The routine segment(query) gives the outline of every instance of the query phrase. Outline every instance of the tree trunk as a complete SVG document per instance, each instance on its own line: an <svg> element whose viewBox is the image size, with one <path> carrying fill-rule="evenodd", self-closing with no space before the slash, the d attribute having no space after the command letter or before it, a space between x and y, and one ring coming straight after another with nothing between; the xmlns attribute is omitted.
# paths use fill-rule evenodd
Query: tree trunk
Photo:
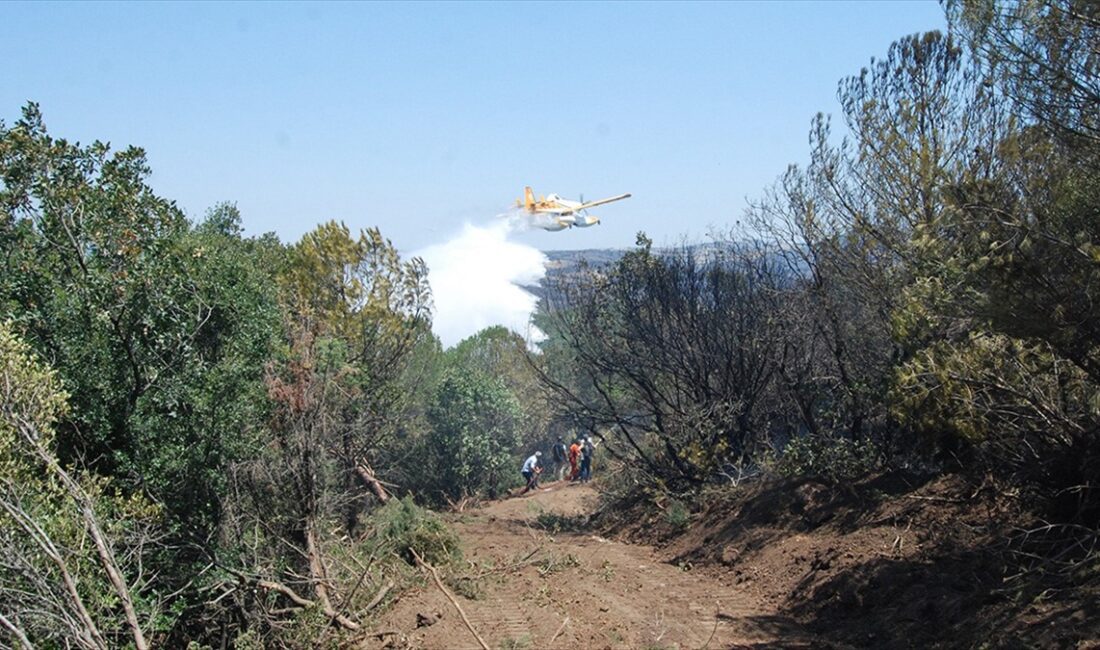
<svg viewBox="0 0 1100 650"><path fill-rule="evenodd" d="M356 466L356 472L359 477L378 499L382 503L384 504L391 498L383 485L375 476L373 470L367 462L365 458L359 460Z"/></svg>

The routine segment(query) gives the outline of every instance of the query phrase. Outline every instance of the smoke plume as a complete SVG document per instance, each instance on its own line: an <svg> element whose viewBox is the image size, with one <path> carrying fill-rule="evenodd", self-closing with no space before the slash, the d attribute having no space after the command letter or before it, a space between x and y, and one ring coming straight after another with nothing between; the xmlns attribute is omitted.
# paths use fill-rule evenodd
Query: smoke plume
<svg viewBox="0 0 1100 650"><path fill-rule="evenodd" d="M480 226L466 223L461 233L444 243L430 246L414 254L426 261L435 306L433 329L446 349L489 326L502 325L524 337L529 344L544 339L544 334L531 324L530 320L537 304L537 298L521 287L537 284L545 275L547 257L536 248L507 239L510 233L528 228L529 224L523 215L511 213L488 225Z"/></svg>

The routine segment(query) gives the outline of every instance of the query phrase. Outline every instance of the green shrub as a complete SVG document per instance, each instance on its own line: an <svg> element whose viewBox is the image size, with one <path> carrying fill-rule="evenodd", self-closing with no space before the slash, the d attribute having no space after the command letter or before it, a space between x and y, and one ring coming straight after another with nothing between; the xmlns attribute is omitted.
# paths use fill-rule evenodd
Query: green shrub
<svg viewBox="0 0 1100 650"><path fill-rule="evenodd" d="M684 530L690 525L690 512L685 504L681 500L673 499L669 501L664 513L664 518L666 523L673 528L677 530Z"/></svg>
<svg viewBox="0 0 1100 650"><path fill-rule="evenodd" d="M775 472L786 477L817 476L833 483L857 479L873 472L879 467L881 455L875 444L869 441L854 441L846 438L814 437L807 436L790 441L775 465Z"/></svg>
<svg viewBox="0 0 1100 650"><path fill-rule="evenodd" d="M571 553L563 555L557 555L553 553L549 553L534 564L540 576L545 577L573 568L581 566L581 562L576 556Z"/></svg>
<svg viewBox="0 0 1100 650"><path fill-rule="evenodd" d="M430 472L422 478L429 489L424 491L432 497L445 496L456 501L466 496L487 496L495 498L519 483L518 465L510 453L519 445L522 410L518 402L502 381L475 370L456 368L447 369L436 388L426 413L429 430L426 443L424 468Z"/></svg>
<svg viewBox="0 0 1100 650"><path fill-rule="evenodd" d="M458 537L436 514L415 504L410 495L400 499L393 499L371 516L376 531L375 542L387 550L397 553L412 565L415 561L410 549L414 549L424 560L434 565L447 564L461 559Z"/></svg>
<svg viewBox="0 0 1100 650"><path fill-rule="evenodd" d="M577 532L582 531L588 526L588 519L586 515L567 515L558 513L542 512L536 517L535 524L539 527L553 534L564 532Z"/></svg>

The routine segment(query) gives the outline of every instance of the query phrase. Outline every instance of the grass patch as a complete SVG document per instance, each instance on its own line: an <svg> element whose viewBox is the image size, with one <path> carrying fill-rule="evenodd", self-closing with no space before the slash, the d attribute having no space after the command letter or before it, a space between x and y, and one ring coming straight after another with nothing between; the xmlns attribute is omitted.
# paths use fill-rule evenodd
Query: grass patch
<svg viewBox="0 0 1100 650"><path fill-rule="evenodd" d="M582 563L571 553L562 556L551 554L533 564L543 578L571 568L579 567Z"/></svg>
<svg viewBox="0 0 1100 650"><path fill-rule="evenodd" d="M473 577L463 576L458 576L447 581L453 592L469 600L483 600L485 596L484 587L481 580Z"/></svg>
<svg viewBox="0 0 1100 650"><path fill-rule="evenodd" d="M540 528L552 534L556 534L564 532L580 532L584 530L589 526L588 517L584 515L565 515L549 512L542 512L535 519L535 525Z"/></svg>
<svg viewBox="0 0 1100 650"><path fill-rule="evenodd" d="M517 639L508 638L502 641L499 646L500 650L527 650L531 647L532 641L529 634L525 634Z"/></svg>
<svg viewBox="0 0 1100 650"><path fill-rule="evenodd" d="M599 570L598 575L606 582L610 582L613 580L615 573L614 569L609 560L604 560Z"/></svg>

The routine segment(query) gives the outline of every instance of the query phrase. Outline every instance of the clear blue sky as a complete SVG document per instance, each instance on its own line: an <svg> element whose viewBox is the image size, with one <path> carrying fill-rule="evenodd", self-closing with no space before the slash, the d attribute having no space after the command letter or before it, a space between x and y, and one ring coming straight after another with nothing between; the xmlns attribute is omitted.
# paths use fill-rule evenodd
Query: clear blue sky
<svg viewBox="0 0 1100 650"><path fill-rule="evenodd" d="M336 217L354 228L376 225L405 251L445 240L466 221L481 222L504 210L528 183L538 192L589 198L632 191L634 198L599 210L602 227L524 234L522 240L544 250L630 246L641 229L661 243L704 236L709 227L732 223L741 215L747 196L755 196L791 163L806 159L809 120L818 111L836 113L836 82L858 71L901 35L945 27L943 13L936 2L874 2L353 4L279 3L0 3L0 119L11 124L27 100L39 101L52 134L87 143L95 139L144 147L154 171L151 184L196 219L219 200L238 203L248 233L274 231L290 242L319 222Z"/></svg>

